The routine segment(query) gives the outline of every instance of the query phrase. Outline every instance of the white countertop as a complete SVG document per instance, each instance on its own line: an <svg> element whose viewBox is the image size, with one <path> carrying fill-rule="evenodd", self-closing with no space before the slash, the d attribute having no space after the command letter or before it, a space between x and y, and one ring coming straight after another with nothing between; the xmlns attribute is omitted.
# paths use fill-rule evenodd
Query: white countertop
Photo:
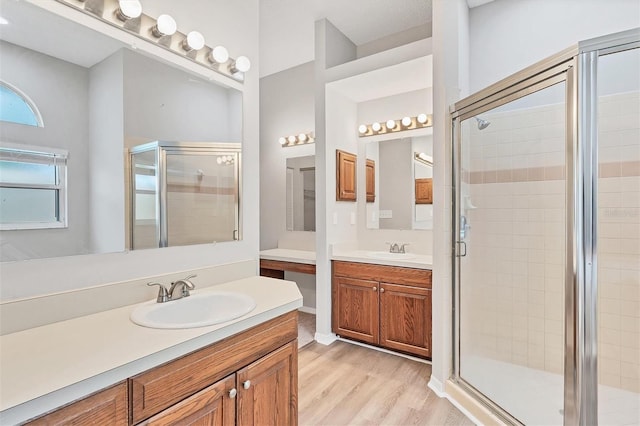
<svg viewBox="0 0 640 426"><path fill-rule="evenodd" d="M277 248L275 249L271 249L260 251L260 258L263 259L281 261L316 265L316 253L313 251L297 250L291 249Z"/></svg>
<svg viewBox="0 0 640 426"><path fill-rule="evenodd" d="M19 423L173 359L240 332L302 306L302 297L295 283L263 277L251 277L207 288L199 291L224 290L247 294L255 299L257 306L252 312L235 320L206 327L174 330L145 328L134 324L129 319L130 312L138 305L132 305L6 335L0 336L0 419L2 425Z"/></svg>
<svg viewBox="0 0 640 426"><path fill-rule="evenodd" d="M425 255L413 253L407 253L408 257L405 259L384 259L375 256L374 252L363 250L340 249L334 250L331 256L331 260L336 260L374 264L421 269L432 270L433 259L431 255Z"/></svg>

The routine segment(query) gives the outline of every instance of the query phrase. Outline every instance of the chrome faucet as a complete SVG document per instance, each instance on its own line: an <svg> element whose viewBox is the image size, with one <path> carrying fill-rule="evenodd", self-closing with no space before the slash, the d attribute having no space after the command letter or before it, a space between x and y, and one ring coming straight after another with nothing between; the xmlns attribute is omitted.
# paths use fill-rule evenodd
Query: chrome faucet
<svg viewBox="0 0 640 426"><path fill-rule="evenodd" d="M406 243L401 243L403 244L397 243L387 243L390 244L389 252L392 253L405 253L405 247L410 244Z"/></svg>
<svg viewBox="0 0 640 426"><path fill-rule="evenodd" d="M180 299L184 297L188 297L190 294L190 290L194 290L195 286L190 280L190 279L198 276L194 274L195 275L190 275L185 278L177 280L171 283L169 290L164 286L160 283L156 282L151 282L147 283L148 286L159 285L159 290L157 298L157 303L163 303L171 301ZM178 294L173 295L177 288L180 288L181 290Z"/></svg>

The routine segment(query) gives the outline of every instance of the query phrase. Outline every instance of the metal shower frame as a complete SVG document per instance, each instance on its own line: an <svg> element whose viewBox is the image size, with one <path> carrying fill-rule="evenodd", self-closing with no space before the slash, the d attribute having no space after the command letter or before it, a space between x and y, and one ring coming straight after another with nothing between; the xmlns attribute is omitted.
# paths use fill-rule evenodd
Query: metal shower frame
<svg viewBox="0 0 640 426"><path fill-rule="evenodd" d="M597 424L597 390L597 198L598 163L597 148L597 65L600 56L640 48L640 27L582 42L520 71L456 103L450 109L450 122L452 138L452 227L453 355L453 370L452 380L499 416L502 420L515 424L521 423L460 377L460 257L467 253L460 254L460 221L462 205L461 194L461 121L561 82L566 82L566 184L567 210L566 225L565 318L564 407L564 425Z"/></svg>

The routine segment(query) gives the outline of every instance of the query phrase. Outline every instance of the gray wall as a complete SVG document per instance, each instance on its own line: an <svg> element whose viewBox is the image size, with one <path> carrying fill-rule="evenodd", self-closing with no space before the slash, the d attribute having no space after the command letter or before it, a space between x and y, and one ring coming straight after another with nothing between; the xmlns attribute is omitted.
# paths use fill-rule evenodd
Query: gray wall
<svg viewBox="0 0 640 426"><path fill-rule="evenodd" d="M0 70L0 78L18 88L30 97L42 114L44 128L2 122L0 126L0 141L63 149L68 150L68 229L56 229L0 231L0 255L2 261L21 260L26 258L59 256L88 253L88 210L89 191L87 179L89 146L87 142L89 138L88 94L89 76L87 69L5 42L0 42L0 52L2 59Z"/></svg>
<svg viewBox="0 0 640 426"><path fill-rule="evenodd" d="M314 64L310 62L266 77L261 79L260 83L260 165L260 249L276 248L278 239L286 230L286 158L315 155L315 144L282 148L278 142L279 137L314 130Z"/></svg>

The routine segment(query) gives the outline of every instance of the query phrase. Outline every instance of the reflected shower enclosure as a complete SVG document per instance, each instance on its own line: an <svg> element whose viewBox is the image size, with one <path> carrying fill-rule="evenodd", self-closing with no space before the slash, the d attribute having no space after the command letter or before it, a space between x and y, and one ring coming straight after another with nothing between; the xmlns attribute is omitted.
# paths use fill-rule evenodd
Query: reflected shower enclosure
<svg viewBox="0 0 640 426"><path fill-rule="evenodd" d="M131 148L129 155L129 233L130 249L141 249L210 243L237 240L241 238L239 209L240 193L240 157L241 147L239 143L178 142L155 141Z"/></svg>

